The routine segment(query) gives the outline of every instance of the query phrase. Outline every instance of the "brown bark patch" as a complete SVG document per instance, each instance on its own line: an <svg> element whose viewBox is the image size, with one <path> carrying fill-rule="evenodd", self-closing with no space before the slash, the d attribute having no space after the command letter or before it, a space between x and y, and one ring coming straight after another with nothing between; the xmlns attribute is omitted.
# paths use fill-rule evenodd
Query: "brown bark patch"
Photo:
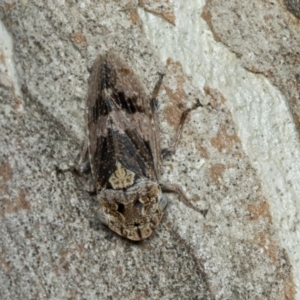
<svg viewBox="0 0 300 300"><path fill-rule="evenodd" d="M78 32L74 34L71 38L75 43L80 44L85 44L86 42L86 37L80 32Z"/></svg>
<svg viewBox="0 0 300 300"><path fill-rule="evenodd" d="M28 210L32 207L31 206L30 202L26 200L26 192L24 191L20 191L18 197L12 200L4 199L0 202L2 202L2 208L0 212L0 217L2 217L6 215L7 214L13 214L17 213L21 210Z"/></svg>
<svg viewBox="0 0 300 300"><path fill-rule="evenodd" d="M211 179L217 184L220 183L219 180L223 175L224 172L226 168L225 165L221 164L215 164L211 166L209 170Z"/></svg>
<svg viewBox="0 0 300 300"><path fill-rule="evenodd" d="M223 151L224 150L229 151L227 152L232 151L233 147L236 143L240 144L240 140L236 133L231 134L231 135L227 133L226 125L222 125L221 129L217 135L217 136L211 139L211 145L215 148L219 150L219 152Z"/></svg>
<svg viewBox="0 0 300 300"><path fill-rule="evenodd" d="M254 221L257 221L260 217L268 219L268 220L271 224L272 220L272 217L270 213L270 210L269 205L267 202L263 202L256 206L254 205L249 205L248 208L248 210L250 213L251 214L250 219Z"/></svg>

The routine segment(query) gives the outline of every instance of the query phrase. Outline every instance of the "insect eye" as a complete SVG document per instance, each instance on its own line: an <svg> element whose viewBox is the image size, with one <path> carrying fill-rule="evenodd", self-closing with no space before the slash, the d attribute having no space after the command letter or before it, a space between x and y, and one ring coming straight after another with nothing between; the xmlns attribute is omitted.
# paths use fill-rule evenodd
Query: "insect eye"
<svg viewBox="0 0 300 300"><path fill-rule="evenodd" d="M163 211L167 205L168 201L167 197L164 195L163 194L161 201L160 199L159 205L158 207L160 211Z"/></svg>
<svg viewBox="0 0 300 300"><path fill-rule="evenodd" d="M143 203L137 198L134 202L134 205L137 209L141 210L143 207Z"/></svg>
<svg viewBox="0 0 300 300"><path fill-rule="evenodd" d="M120 203L117 203L118 207L117 206L117 211L122 214L125 212L125 208L124 204Z"/></svg>

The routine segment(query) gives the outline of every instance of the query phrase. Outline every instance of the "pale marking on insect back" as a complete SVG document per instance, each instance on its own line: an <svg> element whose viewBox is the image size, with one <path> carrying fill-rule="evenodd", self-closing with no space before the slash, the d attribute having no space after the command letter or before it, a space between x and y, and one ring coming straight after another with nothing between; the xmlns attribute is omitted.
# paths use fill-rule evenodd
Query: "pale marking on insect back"
<svg viewBox="0 0 300 300"><path fill-rule="evenodd" d="M118 161L116 163L116 170L113 174L109 179L109 183L112 185L113 189L117 189L115 190L121 189L125 189L133 185L134 184L135 174L129 170L124 168L122 164Z"/></svg>

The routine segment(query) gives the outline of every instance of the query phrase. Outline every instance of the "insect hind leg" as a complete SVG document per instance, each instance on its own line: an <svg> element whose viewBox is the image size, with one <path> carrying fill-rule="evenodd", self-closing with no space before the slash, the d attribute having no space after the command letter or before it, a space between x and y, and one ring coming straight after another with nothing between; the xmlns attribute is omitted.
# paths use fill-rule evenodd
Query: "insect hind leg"
<svg viewBox="0 0 300 300"><path fill-rule="evenodd" d="M187 109L182 113L180 121L176 131L175 139L169 147L162 150L162 154L163 158L167 156L171 155L175 153L177 147L180 140L184 124L189 113L199 107L203 107L204 106L200 103L199 99L196 99L196 103L190 108Z"/></svg>

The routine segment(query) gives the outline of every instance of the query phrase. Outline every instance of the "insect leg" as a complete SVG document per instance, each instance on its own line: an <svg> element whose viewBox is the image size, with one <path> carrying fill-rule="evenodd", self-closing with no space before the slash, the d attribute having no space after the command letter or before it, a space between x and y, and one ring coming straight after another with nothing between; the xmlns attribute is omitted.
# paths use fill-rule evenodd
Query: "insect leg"
<svg viewBox="0 0 300 300"><path fill-rule="evenodd" d="M180 186L176 184L160 184L162 191L162 192L169 193L174 193L178 194L185 205L194 210L200 213L204 216L206 215L208 211L207 209L203 210L200 209L194 206L184 192Z"/></svg>
<svg viewBox="0 0 300 300"><path fill-rule="evenodd" d="M158 105L157 104L157 99L156 99L161 86L163 80L164 74L158 73L159 74L159 78L152 93L150 103L153 113L154 112L156 111Z"/></svg>
<svg viewBox="0 0 300 300"><path fill-rule="evenodd" d="M83 142L82 149L80 155L80 157L78 163L78 169L79 173L83 173L89 171L90 169L90 163L88 155L88 139L87 139Z"/></svg>
<svg viewBox="0 0 300 300"><path fill-rule="evenodd" d="M88 192L89 193L95 193L96 191L94 184L91 184L88 179L84 177L84 173L90 171L90 163L88 157L88 140L85 140L82 147L82 151L81 151L79 160L77 166L72 166L67 169L62 170L58 168L57 167L57 172L60 173L71 172L84 187L84 190Z"/></svg>
<svg viewBox="0 0 300 300"><path fill-rule="evenodd" d="M90 182L87 178L83 176L83 174L79 172L77 168L73 167L66 171L70 171L82 185L84 190L91 194L96 194L96 188L94 184Z"/></svg>
<svg viewBox="0 0 300 300"><path fill-rule="evenodd" d="M200 103L199 99L196 99L196 103L190 108L186 109L182 114L181 117L180 122L177 129L174 141L173 142L169 147L162 150L162 156L165 157L169 155L171 155L175 153L176 149L180 139L183 128L183 126L189 113L199 107L203 107L204 106Z"/></svg>

